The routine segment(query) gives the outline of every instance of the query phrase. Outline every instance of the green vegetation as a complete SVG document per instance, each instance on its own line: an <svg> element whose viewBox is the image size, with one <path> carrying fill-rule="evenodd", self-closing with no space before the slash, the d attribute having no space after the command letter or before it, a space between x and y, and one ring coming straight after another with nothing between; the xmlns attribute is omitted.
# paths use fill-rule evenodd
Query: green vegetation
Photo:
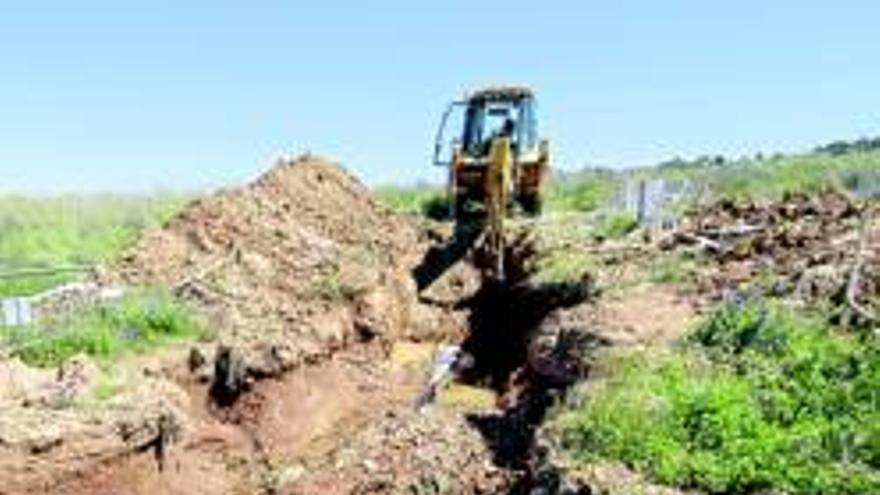
<svg viewBox="0 0 880 495"><path fill-rule="evenodd" d="M880 170L880 151L871 150L836 154L821 152L793 155L776 155L770 158L758 157L733 160L705 157L689 162L678 160L667 162L654 169L647 171L648 175L687 180L697 186L702 192L704 199L736 198L777 198L786 193L814 192L830 186L851 186L856 174L868 170Z"/></svg>
<svg viewBox="0 0 880 495"><path fill-rule="evenodd" d="M880 137L876 138L862 138L852 141L839 140L823 146L816 148L816 153L826 153L837 156L854 153L866 152L880 150Z"/></svg>
<svg viewBox="0 0 880 495"><path fill-rule="evenodd" d="M586 169L580 172L570 173L559 173L553 177L546 192L547 198L546 202L547 210L553 212L588 212L596 210L607 202L618 186L618 179L614 172L608 170L594 169Z"/></svg>
<svg viewBox="0 0 880 495"><path fill-rule="evenodd" d="M314 292L315 296L328 302L350 303L356 300L362 291L342 280L341 275L336 271L322 275L317 281L314 288Z"/></svg>
<svg viewBox="0 0 880 495"><path fill-rule="evenodd" d="M650 262L648 269L648 280L653 283L668 284L666 283L677 284L685 282L696 273L699 261L692 256L685 255L681 253L670 253L658 256Z"/></svg>
<svg viewBox="0 0 880 495"><path fill-rule="evenodd" d="M617 212L604 217L597 227L596 233L601 237L615 239L622 238L635 230L638 226L638 220L631 212Z"/></svg>
<svg viewBox="0 0 880 495"><path fill-rule="evenodd" d="M625 177L660 178L683 181L689 184L688 201L709 201L726 198L777 198L787 193L814 192L830 186L852 189L859 181L874 180L876 189L880 190L880 177L864 179L857 176L866 171L880 171L880 138L835 142L807 153L762 155L734 158L715 155L704 156L689 160L677 158L663 162L655 166L622 171L594 167L572 172L556 170L545 191L545 212L593 212L605 206L624 182ZM383 187L376 190L380 201L396 211L443 219L447 213L447 204L443 187L421 185L411 188Z"/></svg>
<svg viewBox="0 0 880 495"><path fill-rule="evenodd" d="M560 173L555 175L548 185L545 192L545 210L549 212L590 212L605 204L617 187L614 172L600 169L586 169L578 172ZM377 188L375 192L380 202L391 209L402 213L425 216L436 219L445 219L448 215L448 201L445 189L439 186L420 185L412 187L385 186Z"/></svg>
<svg viewBox="0 0 880 495"><path fill-rule="evenodd" d="M587 273L594 272L596 268L595 261L585 253L570 249L555 249L545 254L538 260L537 267L534 277L537 282L545 283L577 281L582 279Z"/></svg>
<svg viewBox="0 0 880 495"><path fill-rule="evenodd" d="M51 366L56 365L77 354L83 353L107 363L125 352L143 352L172 341L195 338L204 335L198 320L188 308L165 291L154 289L131 294L117 302L92 308L81 313L72 315L55 325L31 328L0 328L0 342L25 362L38 366Z"/></svg>
<svg viewBox="0 0 880 495"><path fill-rule="evenodd" d="M580 460L617 459L650 474L660 482L705 490L712 493L750 493L769 491L797 494L859 494L880 492L880 400L876 391L880 378L880 339L874 334L844 335L827 326L822 318L809 318L777 304L726 304L705 319L681 349L667 353L641 351L607 360L600 371L606 375L580 408L561 417L562 445Z"/></svg>
<svg viewBox="0 0 880 495"><path fill-rule="evenodd" d="M365 293L367 282L352 270L343 270L338 264L326 264L311 280L308 295L312 298L334 303L353 303ZM356 250L350 252L352 259L360 261L360 266L375 266L378 262L368 250Z"/></svg>
<svg viewBox="0 0 880 495"><path fill-rule="evenodd" d="M448 217L449 205L445 190L439 186L420 185L412 187L405 187L385 186L378 188L375 192L379 201L387 207L400 213L425 216L429 218L442 219Z"/></svg>
<svg viewBox="0 0 880 495"><path fill-rule="evenodd" d="M181 195L164 194L153 196L121 196L107 195L40 197L8 196L0 197L0 274L7 274L23 268L44 268L73 265L89 265L105 260L133 241L144 229L158 225L172 216L182 205L186 198ZM69 273L0 279L0 296L32 294L70 280L76 273Z"/></svg>
<svg viewBox="0 0 880 495"><path fill-rule="evenodd" d="M113 381L113 380L107 373L103 373L98 377L97 382L91 392L91 399L99 403L108 400L116 395L122 387L119 383Z"/></svg>

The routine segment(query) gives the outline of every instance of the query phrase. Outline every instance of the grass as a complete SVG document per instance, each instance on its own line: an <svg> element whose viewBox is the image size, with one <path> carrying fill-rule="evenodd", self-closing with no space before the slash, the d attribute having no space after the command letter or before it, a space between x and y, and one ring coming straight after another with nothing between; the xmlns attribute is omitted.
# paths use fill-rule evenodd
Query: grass
<svg viewBox="0 0 880 495"><path fill-rule="evenodd" d="M621 212L612 213L606 216L600 221L596 227L596 234L602 238L611 239L619 239L625 237L639 227L638 221L634 214L625 211Z"/></svg>
<svg viewBox="0 0 880 495"><path fill-rule="evenodd" d="M106 374L101 374L98 379L91 392L92 396L92 399L100 403L108 400L115 396L121 389L121 385L115 382Z"/></svg>
<svg viewBox="0 0 880 495"><path fill-rule="evenodd" d="M691 256L680 253L669 253L658 255L648 263L648 281L661 284L679 284L689 281L696 273L698 266L698 260Z"/></svg>
<svg viewBox="0 0 880 495"><path fill-rule="evenodd" d="M136 239L143 230L160 224L172 216L184 204L186 197L182 195L162 194L151 196L119 196L106 194L102 195L76 195L45 197L0 196L0 273L13 272L23 268L44 268L72 265L91 265L105 260ZM0 279L0 297L16 295L30 295L75 278L75 273Z"/></svg>
<svg viewBox="0 0 880 495"><path fill-rule="evenodd" d="M591 212L603 206L611 197L618 186L619 180L614 172L606 170L594 169L586 169L580 172L570 173L562 173L555 175L550 182L546 192L546 209L550 212Z"/></svg>
<svg viewBox="0 0 880 495"><path fill-rule="evenodd" d="M534 277L535 281L540 283L573 282L582 280L586 274L595 272L597 268L595 259L584 252L569 248L570 249L555 249L544 254L538 260Z"/></svg>
<svg viewBox="0 0 880 495"><path fill-rule="evenodd" d="M582 280L586 273L594 273L598 268L596 257L587 251L595 230L580 215L565 215L555 214L552 222L542 222L532 225L525 223L515 228L531 229L537 246L537 255L532 266L535 281L540 283L575 282Z"/></svg>
<svg viewBox="0 0 880 495"><path fill-rule="evenodd" d="M328 302L339 303L352 303L362 294L363 289L358 287L346 280L337 266L332 266L326 268L323 272L319 274L312 286L312 292L315 297Z"/></svg>
<svg viewBox="0 0 880 495"><path fill-rule="evenodd" d="M588 169L577 172L558 173L549 182L545 189L545 212L589 212L597 209L606 203L616 189L617 185L614 172L596 169ZM380 202L395 211L407 214L424 216L436 219L445 219L448 214L448 202L445 187L430 185L419 185L411 187L383 186L376 189L375 193Z"/></svg>
<svg viewBox="0 0 880 495"><path fill-rule="evenodd" d="M55 366L78 354L85 354L103 363L111 362L123 354L145 352L170 342L196 338L204 335L200 322L185 305L163 290L151 289L131 294L116 302L92 308L81 313L72 315L56 323L42 327L0 329L1 342L25 362L37 366Z"/></svg>
<svg viewBox="0 0 880 495"><path fill-rule="evenodd" d="M843 186L852 185L855 175L861 172L880 169L880 151L873 150L839 154L818 152L790 155L776 155L770 158L746 158L724 161L720 164L710 161L678 162L646 171L651 176L686 180L699 184L707 197L702 199L778 198L787 193L811 193L832 185Z"/></svg>
<svg viewBox="0 0 880 495"><path fill-rule="evenodd" d="M375 193L379 201L387 207L395 211L406 214L425 216L429 218L443 219L448 215L449 207L445 189L439 186L419 185L412 187L382 186L376 189Z"/></svg>
<svg viewBox="0 0 880 495"><path fill-rule="evenodd" d="M574 458L587 462L605 459L620 460L664 483L716 493L864 494L880 492L880 396L875 388L880 381L880 343L875 334L845 335L826 325L821 318L808 317L776 304L749 303L724 305L707 317L682 348L671 352L640 351L608 359L600 368L605 377L590 393L582 406L562 416L560 424L562 444Z"/></svg>
<svg viewBox="0 0 880 495"><path fill-rule="evenodd" d="M545 211L550 213L569 212L585 213L598 210L607 205L627 178L662 178L690 183L688 202L749 198L778 198L787 193L814 192L829 186L851 187L858 181L873 181L880 191L880 176L867 179L856 177L867 171L880 171L880 151L872 146L858 145L858 140L842 152L838 151L840 145L819 148L815 151L798 154L745 157L734 159L717 156L700 157L690 161L677 159L649 167L627 170L588 168L578 171L556 171L545 189ZM376 192L381 201L394 210L412 214L443 218L447 212L444 190L439 186L420 185L415 187L381 187ZM877 140L863 140L872 143Z"/></svg>

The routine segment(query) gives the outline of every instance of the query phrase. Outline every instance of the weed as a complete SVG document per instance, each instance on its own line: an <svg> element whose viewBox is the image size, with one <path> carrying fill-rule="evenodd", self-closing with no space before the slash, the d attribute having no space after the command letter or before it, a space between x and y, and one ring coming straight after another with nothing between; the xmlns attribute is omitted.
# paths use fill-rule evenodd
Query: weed
<svg viewBox="0 0 880 495"><path fill-rule="evenodd" d="M95 401L100 402L108 400L117 394L121 387L105 374L102 374L92 389L92 396Z"/></svg>
<svg viewBox="0 0 880 495"><path fill-rule="evenodd" d="M554 178L548 187L546 204L549 211L564 212L589 212L595 210L607 202L617 187L617 181L611 171L587 169L578 173L561 174Z"/></svg>
<svg viewBox="0 0 880 495"><path fill-rule="evenodd" d="M380 202L392 210L402 213L416 215L422 215L426 217L441 220L448 217L449 207L447 196L443 188L434 186L422 185L409 188L388 186L377 188L376 194Z"/></svg>

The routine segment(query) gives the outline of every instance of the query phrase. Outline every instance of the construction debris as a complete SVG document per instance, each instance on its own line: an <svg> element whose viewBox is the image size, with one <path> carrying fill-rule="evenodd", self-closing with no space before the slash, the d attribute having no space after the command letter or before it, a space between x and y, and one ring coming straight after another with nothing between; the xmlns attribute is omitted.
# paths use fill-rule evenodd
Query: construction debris
<svg viewBox="0 0 880 495"><path fill-rule="evenodd" d="M778 201L764 200L723 201L691 213L679 230L662 244L665 249L687 248L712 261L711 266L698 272L698 284L702 293L718 297L746 289L779 295L792 294L804 300L831 300L846 305L860 320L874 320L873 312L867 305L880 294L880 254L875 221L877 211L870 202L858 202L842 193L830 189L817 194L790 194Z"/></svg>

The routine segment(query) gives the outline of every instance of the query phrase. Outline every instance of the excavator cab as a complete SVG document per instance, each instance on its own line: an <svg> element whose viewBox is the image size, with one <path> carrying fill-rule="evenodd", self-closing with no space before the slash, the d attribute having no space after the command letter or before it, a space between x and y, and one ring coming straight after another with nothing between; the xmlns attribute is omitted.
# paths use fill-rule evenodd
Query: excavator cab
<svg viewBox="0 0 880 495"><path fill-rule="evenodd" d="M442 117L435 145L435 164L449 167L448 191L451 213L455 219L476 211L486 212L493 195L501 194L504 214L517 208L528 215L537 217L542 211L542 189L549 170L549 144L539 137L535 98L530 88L506 86L485 88L470 94L463 100L452 102ZM492 179L493 161L506 160L510 163L495 163L498 179ZM498 148L501 139L506 149ZM493 192L493 187L504 189Z"/></svg>

